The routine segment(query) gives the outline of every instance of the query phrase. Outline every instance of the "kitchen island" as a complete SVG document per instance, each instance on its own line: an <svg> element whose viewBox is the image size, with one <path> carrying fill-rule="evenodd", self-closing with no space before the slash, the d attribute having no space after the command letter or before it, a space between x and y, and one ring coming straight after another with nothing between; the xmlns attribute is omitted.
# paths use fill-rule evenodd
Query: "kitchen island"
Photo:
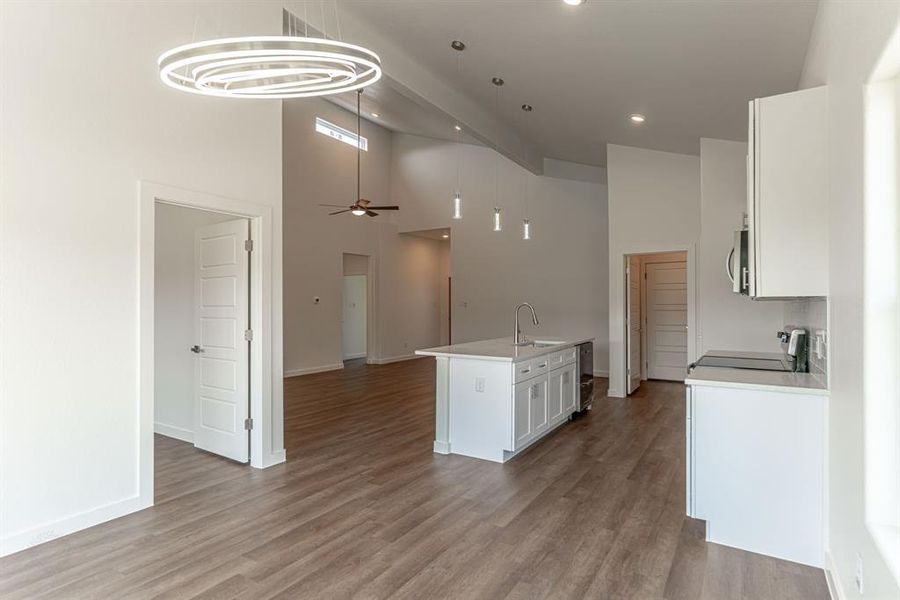
<svg viewBox="0 0 900 600"><path fill-rule="evenodd" d="M498 462L507 461L567 421L578 405L578 344L593 341L589 338L566 339L545 338L520 346L515 345L512 338L499 338L415 351L417 355L434 356L437 360L435 453L458 454Z"/></svg>

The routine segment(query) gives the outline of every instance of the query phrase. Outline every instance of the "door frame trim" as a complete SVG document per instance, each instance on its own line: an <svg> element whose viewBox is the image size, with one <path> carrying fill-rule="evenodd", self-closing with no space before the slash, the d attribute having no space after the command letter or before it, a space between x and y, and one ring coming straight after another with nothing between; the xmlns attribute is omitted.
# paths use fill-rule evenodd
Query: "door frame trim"
<svg viewBox="0 0 900 600"><path fill-rule="evenodd" d="M248 219L254 246L250 259L250 327L254 331L250 359L250 413L255 425L250 434L250 466L263 469L285 461L285 450L272 448L275 430L283 428L283 397L281 348L274 348L273 321L273 301L275 290L273 278L273 208L244 201L139 180L138 185L139 274L138 377L139 411L137 417L139 436L139 494L148 507L153 502L154 466L154 371L155 205L160 203L226 214Z"/></svg>
<svg viewBox="0 0 900 600"><path fill-rule="evenodd" d="M610 257L610 301L611 305L617 295L620 299L618 309L610 308L610 379L607 394L611 397L626 397L627 381L627 345L623 341L627 335L625 310L626 294L624 289L625 279L624 269L629 255L647 255L674 252L686 252L688 297L688 364L697 359L697 251L695 243L677 243L670 245L653 246L652 242L645 245L638 243L633 246L628 245ZM617 343L614 336L621 336Z"/></svg>

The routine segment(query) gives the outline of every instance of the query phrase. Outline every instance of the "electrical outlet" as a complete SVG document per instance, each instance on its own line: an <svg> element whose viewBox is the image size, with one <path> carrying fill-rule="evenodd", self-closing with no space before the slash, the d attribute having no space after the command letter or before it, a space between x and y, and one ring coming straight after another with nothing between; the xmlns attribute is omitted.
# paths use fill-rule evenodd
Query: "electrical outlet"
<svg viewBox="0 0 900 600"><path fill-rule="evenodd" d="M855 580L857 591L860 595L864 594L863 562L861 555L857 553L856 558L856 567Z"/></svg>
<svg viewBox="0 0 900 600"><path fill-rule="evenodd" d="M486 380L484 377L475 377L475 391L481 393L485 392Z"/></svg>

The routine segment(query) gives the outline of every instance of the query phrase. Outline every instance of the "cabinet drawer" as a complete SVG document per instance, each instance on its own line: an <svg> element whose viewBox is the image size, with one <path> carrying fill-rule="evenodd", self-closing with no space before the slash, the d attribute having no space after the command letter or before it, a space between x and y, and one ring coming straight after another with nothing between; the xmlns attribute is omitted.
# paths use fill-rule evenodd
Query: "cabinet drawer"
<svg viewBox="0 0 900 600"><path fill-rule="evenodd" d="M564 364L564 355L566 351L559 351L548 355L549 367L551 370L559 367Z"/></svg>
<svg viewBox="0 0 900 600"><path fill-rule="evenodd" d="M513 364L513 376L514 384L534 377L536 373L532 365L533 361L527 360L529 361L521 361Z"/></svg>
<svg viewBox="0 0 900 600"><path fill-rule="evenodd" d="M570 364L575 362L577 358L578 354L578 347L572 347L561 351L560 353L563 355L563 360L562 364Z"/></svg>
<svg viewBox="0 0 900 600"><path fill-rule="evenodd" d="M550 368L549 355L543 355L545 356L540 356L531 360L532 372L534 376L545 374L549 371Z"/></svg>

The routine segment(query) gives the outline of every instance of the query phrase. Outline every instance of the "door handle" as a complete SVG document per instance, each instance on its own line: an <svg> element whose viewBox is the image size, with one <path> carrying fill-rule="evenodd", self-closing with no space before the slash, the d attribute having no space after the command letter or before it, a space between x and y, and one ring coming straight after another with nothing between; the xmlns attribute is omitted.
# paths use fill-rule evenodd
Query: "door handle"
<svg viewBox="0 0 900 600"><path fill-rule="evenodd" d="M199 353L206 352L199 345L195 345L190 348L191 352L199 354Z"/></svg>
<svg viewBox="0 0 900 600"><path fill-rule="evenodd" d="M729 279L733 285L734 281L733 264L732 260L735 253L735 248L732 248L727 256L725 264L726 268L726 273Z"/></svg>

